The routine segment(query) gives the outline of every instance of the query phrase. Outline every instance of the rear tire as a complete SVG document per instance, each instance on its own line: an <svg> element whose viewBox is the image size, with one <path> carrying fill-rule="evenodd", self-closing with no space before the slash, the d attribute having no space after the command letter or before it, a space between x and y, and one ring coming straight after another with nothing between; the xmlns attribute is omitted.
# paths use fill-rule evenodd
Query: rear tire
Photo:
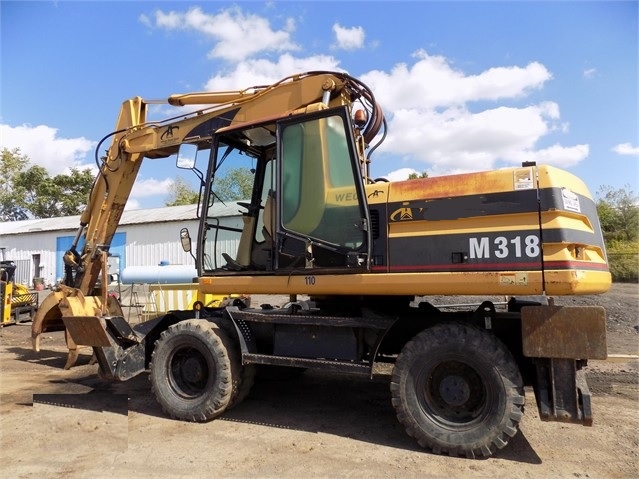
<svg viewBox="0 0 639 479"><path fill-rule="evenodd" d="M180 322L170 327L162 333L154 348L150 370L150 379L153 393L165 412L172 417L177 419L202 422L210 420L222 414L227 408L232 397L233 383L231 364L224 334L216 325L202 320L193 319Z"/></svg>
<svg viewBox="0 0 639 479"><path fill-rule="evenodd" d="M517 432L519 423L522 417L525 399L522 379L516 363L509 351L498 339L488 332L467 324L452 323L437 325L421 332L405 345L395 364L391 380L392 402L398 418L410 436L414 437L421 446L439 454L462 455L472 458L479 456L488 457L496 450L504 447Z"/></svg>

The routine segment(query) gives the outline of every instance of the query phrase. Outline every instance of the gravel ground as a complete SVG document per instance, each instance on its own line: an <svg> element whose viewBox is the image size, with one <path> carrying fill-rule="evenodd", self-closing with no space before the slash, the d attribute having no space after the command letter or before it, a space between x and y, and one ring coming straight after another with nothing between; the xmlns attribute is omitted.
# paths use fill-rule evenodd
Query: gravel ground
<svg viewBox="0 0 639 479"><path fill-rule="evenodd" d="M65 372L66 349L62 332L44 333L39 354L31 351L29 322L0 329L0 461L3 478L140 478L235 477L296 478L302 477L421 478L626 478L639 476L639 362L630 358L590 362L586 374L593 396L594 427L540 422L532 391L526 390L527 408L518 433L505 448L486 460L471 460L435 455L421 450L399 425L390 402L389 374L381 372L372 378L309 371L295 378L259 380L246 400L214 422L200 424L169 420L152 397L146 373L123 383L104 382L97 377L97 365L89 365L90 349L82 354L77 366ZM597 297L561 298L558 304L602 304L608 311L608 344L610 354L638 354L638 285L613 285L612 291ZM283 298L260 297L255 302L276 302ZM59 405L62 396L66 407Z"/></svg>

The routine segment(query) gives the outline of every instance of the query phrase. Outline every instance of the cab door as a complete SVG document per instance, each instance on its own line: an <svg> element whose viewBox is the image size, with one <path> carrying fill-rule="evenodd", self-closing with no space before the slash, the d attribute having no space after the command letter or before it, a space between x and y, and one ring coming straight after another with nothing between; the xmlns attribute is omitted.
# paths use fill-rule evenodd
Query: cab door
<svg viewBox="0 0 639 479"><path fill-rule="evenodd" d="M369 268L370 252L370 219L359 169L350 119L346 107L338 107L300 116L278 122L277 131L277 146L278 176L276 197L276 269L325 269L357 272Z"/></svg>

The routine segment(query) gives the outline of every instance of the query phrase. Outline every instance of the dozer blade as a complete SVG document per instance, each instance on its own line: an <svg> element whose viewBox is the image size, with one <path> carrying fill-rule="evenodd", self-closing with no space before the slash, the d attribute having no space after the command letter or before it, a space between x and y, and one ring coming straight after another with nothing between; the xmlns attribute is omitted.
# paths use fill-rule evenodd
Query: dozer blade
<svg viewBox="0 0 639 479"><path fill-rule="evenodd" d="M602 307L554 306L527 306L522 309L522 334L523 354L528 357L541 358L586 359L607 359L606 334L606 316L605 311Z"/></svg>

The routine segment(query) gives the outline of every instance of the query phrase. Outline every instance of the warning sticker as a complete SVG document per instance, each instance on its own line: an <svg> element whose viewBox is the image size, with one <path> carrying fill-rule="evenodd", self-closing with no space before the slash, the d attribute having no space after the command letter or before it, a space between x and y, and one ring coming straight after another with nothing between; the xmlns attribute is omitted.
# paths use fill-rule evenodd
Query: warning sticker
<svg viewBox="0 0 639 479"><path fill-rule="evenodd" d="M581 212L579 198L575 193L565 188L562 188L562 194L563 206L565 210L571 211L579 213Z"/></svg>
<svg viewBox="0 0 639 479"><path fill-rule="evenodd" d="M534 188L533 177L533 168L527 168L525 169L518 169L514 171L514 190L521 190L532 189Z"/></svg>
<svg viewBox="0 0 639 479"><path fill-rule="evenodd" d="M526 286L528 283L528 278L527 273L524 272L520 273L509 273L499 274L499 281L501 285L506 286Z"/></svg>

